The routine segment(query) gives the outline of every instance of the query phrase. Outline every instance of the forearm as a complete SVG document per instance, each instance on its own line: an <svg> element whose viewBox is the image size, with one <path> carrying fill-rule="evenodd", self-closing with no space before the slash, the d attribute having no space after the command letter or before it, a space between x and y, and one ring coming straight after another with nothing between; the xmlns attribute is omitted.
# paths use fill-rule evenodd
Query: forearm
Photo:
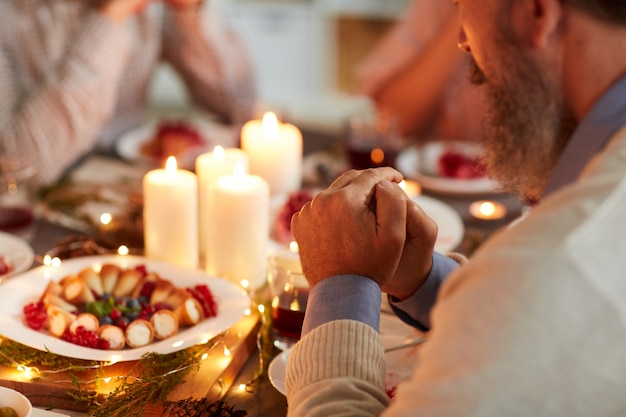
<svg viewBox="0 0 626 417"><path fill-rule="evenodd" d="M389 78L387 83L373 97L381 112L397 116L402 133L412 132L422 132L429 127L444 94L445 89L464 58L463 53L456 48L459 26L456 18L450 18L439 36L437 37L417 55L395 76Z"/></svg>
<svg viewBox="0 0 626 417"><path fill-rule="evenodd" d="M174 66L183 79L194 102L209 111L215 113L228 123L239 124L245 122L252 116L255 94L252 66L245 46L237 35L218 18L208 4L203 7L199 6L191 8L169 8L166 14L164 41L164 58Z"/></svg>
<svg viewBox="0 0 626 417"><path fill-rule="evenodd" d="M49 73L42 84L25 87L19 82L16 68L4 56L0 65L0 87L8 99L0 102L0 139L5 152L25 155L38 169L38 177L40 184L55 180L73 162L93 146L99 130L110 114L115 103L118 82L125 59L128 41L126 32L95 12L87 16L84 26L76 36L77 42L68 49L67 56L57 70Z"/></svg>

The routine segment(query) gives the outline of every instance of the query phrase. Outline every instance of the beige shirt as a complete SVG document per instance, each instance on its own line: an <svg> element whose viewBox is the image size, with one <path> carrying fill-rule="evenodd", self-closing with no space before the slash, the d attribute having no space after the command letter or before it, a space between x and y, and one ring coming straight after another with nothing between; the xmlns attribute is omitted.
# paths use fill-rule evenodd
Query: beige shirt
<svg viewBox="0 0 626 417"><path fill-rule="evenodd" d="M383 383L384 354L378 334L364 323L346 320L327 323L313 330L299 342L289 356L286 385L290 416L464 416L534 416L626 416L626 347L626 131L625 127L611 141L606 148L590 162L578 181L551 194L524 219L488 240L465 265L457 269L443 285L433 312L431 333L419 354L416 370L411 379L400 385L393 403L386 398Z"/></svg>
<svg viewBox="0 0 626 417"><path fill-rule="evenodd" d="M159 62L166 61L180 74L194 103L229 123L241 124L251 116L254 99L253 75L247 52L239 38L219 20L207 3L202 12L198 10L176 11L159 3L153 3L140 14L123 24L113 23L94 10L91 1L57 0L2 0L0 7L0 152L28 158L37 168L39 180L43 183L55 180L78 158L95 147L109 151L121 133L141 123L147 108L149 82Z"/></svg>

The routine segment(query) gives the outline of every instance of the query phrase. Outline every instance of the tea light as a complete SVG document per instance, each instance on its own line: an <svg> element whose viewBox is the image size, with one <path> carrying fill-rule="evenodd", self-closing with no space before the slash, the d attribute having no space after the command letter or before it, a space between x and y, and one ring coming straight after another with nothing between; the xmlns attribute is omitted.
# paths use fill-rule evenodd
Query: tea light
<svg viewBox="0 0 626 417"><path fill-rule="evenodd" d="M302 268L300 260L297 242L293 241L289 244L289 248L283 249L277 252L271 257L271 261L275 267L290 271L295 273L302 274Z"/></svg>
<svg viewBox="0 0 626 417"><path fill-rule="evenodd" d="M198 226L197 178L195 174L186 170L177 169L176 159L170 155L167 161L165 169L150 170L143 178L144 211L143 212L145 253L148 258L169 262L185 267L196 268L198 264Z"/></svg>
<svg viewBox="0 0 626 417"><path fill-rule="evenodd" d="M236 165L234 174L218 177L210 191L212 200L208 227L206 261L206 271L211 274L224 277L242 286L256 288L262 285L266 277L266 256L269 243L269 201L270 193L268 183L260 176L246 174L242 165Z"/></svg>
<svg viewBox="0 0 626 417"><path fill-rule="evenodd" d="M266 112L262 120L251 120L244 124L241 134L241 147L248 153L250 160L250 174L259 175L267 181L272 195L287 194L301 188L303 155L302 135L298 128L291 124L279 122L275 114L271 112Z"/></svg>
<svg viewBox="0 0 626 417"><path fill-rule="evenodd" d="M210 191L218 177L225 175L232 175L236 164L241 164L246 173L249 169L249 158L245 151L237 148L229 148L225 149L220 146L216 146L212 152L203 153L197 157L195 161L196 173L198 177L198 199L199 207L198 211L199 219L199 256L203 264L205 263L207 234L208 236L208 220L211 216L210 211Z"/></svg>
<svg viewBox="0 0 626 417"><path fill-rule="evenodd" d="M483 201L477 201L472 203L469 207L469 211L471 215L478 219L487 220L496 220L501 219L505 217L507 211L504 205L498 202L485 200Z"/></svg>
<svg viewBox="0 0 626 417"><path fill-rule="evenodd" d="M417 196L421 194L421 188L420 184L414 181L406 179L404 179L398 184L405 192L409 197L413 197Z"/></svg>

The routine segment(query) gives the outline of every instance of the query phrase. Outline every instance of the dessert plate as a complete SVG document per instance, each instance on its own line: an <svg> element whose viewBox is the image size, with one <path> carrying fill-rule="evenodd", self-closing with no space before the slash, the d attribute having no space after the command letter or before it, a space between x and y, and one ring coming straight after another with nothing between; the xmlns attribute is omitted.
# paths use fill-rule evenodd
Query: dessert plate
<svg viewBox="0 0 626 417"><path fill-rule="evenodd" d="M234 146L237 138L237 130L232 126L222 124L204 119L196 118L170 118L164 117L163 120L180 121L197 130L204 139L205 145L203 146L190 148L190 151L179 157L178 165L183 168L190 169L194 169L195 159L199 154L213 150L216 145L220 145L224 147L230 147ZM143 145L153 139L156 132L159 121L153 121L144 125L131 130L120 136L115 145L117 154L127 161L138 162L150 167L154 167L162 164L162 161L149 155L144 154L141 149Z"/></svg>
<svg viewBox="0 0 626 417"><path fill-rule="evenodd" d="M430 142L422 146L416 146L408 147L399 154L396 161L396 165L399 171L408 178L417 181L423 188L428 190L450 194L466 195L487 194L497 193L499 187L498 183L486 177L482 177L469 179L459 179L440 176L437 172L437 162L450 144L445 142ZM475 147L468 144L451 144L460 152L470 155L475 152Z"/></svg>
<svg viewBox="0 0 626 417"><path fill-rule="evenodd" d="M34 254L32 249L26 241L14 235L8 233L0 232L0 256L6 257L14 269L8 274L4 275L0 275L0 284L9 277L13 276L29 269L32 265L34 258Z"/></svg>
<svg viewBox="0 0 626 417"><path fill-rule="evenodd" d="M204 271L179 267L168 263L153 261L146 258L134 256L108 255L75 258L63 261L59 267L43 266L27 271L3 284L0 293L0 335L32 348L74 358L99 361L127 361L140 359L145 353L154 352L165 354L175 352L207 341L229 328L242 318L250 305L250 299L240 287L224 279L207 275ZM207 284L214 296L218 306L218 313L216 317L203 320L194 326L180 329L175 335L139 348L128 348L121 350L99 350L76 345L55 337L43 331L38 331L28 328L23 320L22 309L26 304L36 301L40 297L50 280L57 281L69 274L77 273L87 267L101 265L105 263L114 263L126 268L144 264L146 269L157 273L164 278L171 280L177 287L185 287L197 284Z"/></svg>

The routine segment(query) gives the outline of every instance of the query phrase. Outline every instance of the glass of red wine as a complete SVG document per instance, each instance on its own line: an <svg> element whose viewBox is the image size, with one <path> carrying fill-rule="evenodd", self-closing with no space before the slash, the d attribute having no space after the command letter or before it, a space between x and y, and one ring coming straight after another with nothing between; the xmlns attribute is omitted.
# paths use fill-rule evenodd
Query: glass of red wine
<svg viewBox="0 0 626 417"><path fill-rule="evenodd" d="M396 159L402 145L402 141L393 118L381 114L371 113L360 115L355 115L348 118L345 128L345 146L348 162L353 169L363 169L387 166L395 167L396 163Z"/></svg>
<svg viewBox="0 0 626 417"><path fill-rule="evenodd" d="M34 168L17 159L0 159L0 232L10 233L29 241L32 239L34 231L35 209L37 202L37 188Z"/></svg>
<svg viewBox="0 0 626 417"><path fill-rule="evenodd" d="M293 346L300 338L309 292L308 283L302 273L297 252L291 254L284 252L269 258L268 281L272 299L271 303L272 335L274 345L280 349L285 350Z"/></svg>

